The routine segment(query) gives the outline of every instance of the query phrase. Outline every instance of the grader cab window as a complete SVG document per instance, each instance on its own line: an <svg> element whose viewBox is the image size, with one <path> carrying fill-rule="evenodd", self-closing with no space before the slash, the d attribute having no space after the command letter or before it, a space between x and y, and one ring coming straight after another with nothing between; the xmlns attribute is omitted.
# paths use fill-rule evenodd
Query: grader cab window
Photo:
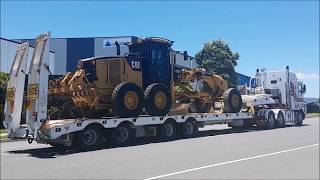
<svg viewBox="0 0 320 180"><path fill-rule="evenodd" d="M83 61L82 64L82 68L85 69L86 73L86 78L87 78L89 82L93 82L93 81L97 80L96 71L96 60L86 60L88 61Z"/></svg>

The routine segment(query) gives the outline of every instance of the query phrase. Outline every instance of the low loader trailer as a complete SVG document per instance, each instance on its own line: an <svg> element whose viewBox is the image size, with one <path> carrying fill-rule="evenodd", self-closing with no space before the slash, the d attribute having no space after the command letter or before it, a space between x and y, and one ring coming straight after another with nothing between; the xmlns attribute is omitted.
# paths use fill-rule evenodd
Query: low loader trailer
<svg viewBox="0 0 320 180"><path fill-rule="evenodd" d="M226 113L222 111L213 111L202 113L189 113L181 114L156 116L152 115L141 115L134 117L110 117L88 118L57 119L51 120L48 114L48 99L49 93L48 89L50 70L48 65L49 61L49 50L50 32L38 36L36 40L36 45L31 64L27 73L25 49L27 45L23 44L18 48L10 76L5 107L5 119L4 124L8 131L8 137L13 138L19 137L27 139L30 144L34 141L38 143L49 144L53 146L74 146L82 150L93 149L105 141L109 141L118 146L126 146L133 142L136 138L141 137L153 136L165 141L174 140L177 136L187 138L195 136L199 128L209 125L225 123L234 128L255 126L263 128L270 128L283 127L289 124L301 125L304 118L305 112L303 104L296 105L296 100L285 92L293 91L285 84L284 91L278 99L284 97L282 101L275 102L273 95L265 92L259 93L258 88L266 90L265 86L259 86L262 81L257 77L255 81L259 82L255 88L246 89L246 95L243 95L245 104L243 109L238 112ZM25 93L24 84L26 73L28 76L28 83L26 93L27 98L26 103L26 125L20 125L21 117L16 115L22 112L22 99ZM301 93L305 92L305 87L298 83L296 86L301 85ZM290 98L290 100L283 106L283 102ZM287 82L288 78L284 78L283 81ZM296 107L295 111L290 107ZM299 96L299 103L302 96ZM266 78L263 80L270 80Z"/></svg>

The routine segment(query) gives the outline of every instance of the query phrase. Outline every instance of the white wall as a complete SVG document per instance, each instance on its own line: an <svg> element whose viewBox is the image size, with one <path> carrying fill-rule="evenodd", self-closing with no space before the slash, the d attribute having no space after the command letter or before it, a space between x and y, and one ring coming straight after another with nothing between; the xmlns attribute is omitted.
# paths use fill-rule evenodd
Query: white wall
<svg viewBox="0 0 320 180"><path fill-rule="evenodd" d="M50 50L51 50L56 53L51 53L50 52L50 56L53 54L54 58L53 57L54 61L50 62L54 68L54 73L57 75L61 75L66 74L67 58L67 39L59 39L51 38L50 41Z"/></svg>
<svg viewBox="0 0 320 180"><path fill-rule="evenodd" d="M0 71L2 72L9 73L11 68L11 65L15 56L16 51L19 44L13 43L12 42L1 39L0 40L0 45L1 49L0 52L1 56L0 63Z"/></svg>
<svg viewBox="0 0 320 180"><path fill-rule="evenodd" d="M1 54L0 65L0 71L2 72L9 73L15 56L17 48L18 48L19 44L20 43L17 43L3 39L0 39ZM57 74L55 73L54 60L54 53L52 52L50 52L50 62L49 67L52 74ZM28 57L27 66L27 72L28 72L32 57L34 48L33 47L29 47Z"/></svg>
<svg viewBox="0 0 320 180"><path fill-rule="evenodd" d="M94 55L95 57L104 56L116 56L117 50L116 51L115 41L117 41L120 45L120 55L122 55L122 56L129 51L128 46L125 46L124 43L127 43L132 42L132 38L130 37L119 37L115 38L94 38ZM109 44L111 45L108 45Z"/></svg>
<svg viewBox="0 0 320 180"><path fill-rule="evenodd" d="M190 57L188 57L188 60L184 60L184 55L181 53L176 53L176 64L180 65L185 67L192 68L192 61Z"/></svg>

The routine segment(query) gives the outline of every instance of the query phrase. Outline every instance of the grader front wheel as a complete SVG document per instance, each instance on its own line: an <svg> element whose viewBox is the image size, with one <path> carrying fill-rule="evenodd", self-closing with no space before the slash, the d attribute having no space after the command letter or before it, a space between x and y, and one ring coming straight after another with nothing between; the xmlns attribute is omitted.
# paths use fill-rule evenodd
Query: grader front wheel
<svg viewBox="0 0 320 180"><path fill-rule="evenodd" d="M160 116L166 115L170 110L171 108L171 98L170 93L166 85L159 83L155 83L150 85L146 88L144 95L145 99L145 108L149 115Z"/></svg>
<svg viewBox="0 0 320 180"><path fill-rule="evenodd" d="M112 97L112 107L114 114L119 116L122 117L136 117L140 115L142 108L143 103L142 105L143 97L142 92L138 85L134 83L130 82L123 82L116 86L116 87L113 92Z"/></svg>

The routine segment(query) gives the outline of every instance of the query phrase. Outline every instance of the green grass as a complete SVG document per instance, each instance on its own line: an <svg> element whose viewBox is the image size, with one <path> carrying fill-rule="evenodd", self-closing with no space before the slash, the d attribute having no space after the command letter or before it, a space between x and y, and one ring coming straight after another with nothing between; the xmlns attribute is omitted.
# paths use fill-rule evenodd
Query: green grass
<svg viewBox="0 0 320 180"><path fill-rule="evenodd" d="M307 113L306 117L320 117L320 113Z"/></svg>
<svg viewBox="0 0 320 180"><path fill-rule="evenodd" d="M6 129L0 129L0 139L6 139L7 137L6 131L7 133Z"/></svg>
<svg viewBox="0 0 320 180"><path fill-rule="evenodd" d="M5 133L8 131L5 129L0 129L0 134Z"/></svg>

